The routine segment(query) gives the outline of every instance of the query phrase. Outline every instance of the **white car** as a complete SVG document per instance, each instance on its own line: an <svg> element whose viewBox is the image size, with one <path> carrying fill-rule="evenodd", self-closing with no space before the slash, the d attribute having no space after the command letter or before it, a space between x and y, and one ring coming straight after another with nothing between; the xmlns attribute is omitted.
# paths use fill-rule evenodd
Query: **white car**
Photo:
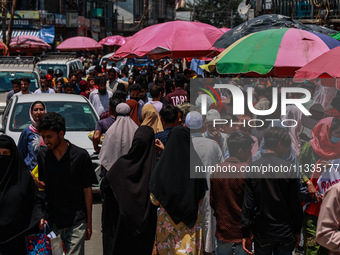
<svg viewBox="0 0 340 255"><path fill-rule="evenodd" d="M29 110L32 103L36 101L41 101L45 103L47 112L56 112L60 114L65 118L66 126L66 131L65 138L77 146L87 150L92 159L92 164L99 181L100 165L97 155L94 150L92 142L88 137L88 133L94 130L95 126L99 119L98 115L90 102L84 97L79 95L63 94L29 94L27 95L13 96L5 110L0 123L0 132L12 137L17 144L21 133L26 127L30 125Z"/></svg>
<svg viewBox="0 0 340 255"><path fill-rule="evenodd" d="M54 58L48 58L41 61L37 63L37 67L38 66L40 70L45 70L43 71L47 73L49 69L51 69L55 72L58 68L59 69L63 72L63 77L65 77L69 78L69 75L79 70L83 70L83 65L80 59L74 58L65 58L65 56L61 56L57 58L59 56L54 56Z"/></svg>

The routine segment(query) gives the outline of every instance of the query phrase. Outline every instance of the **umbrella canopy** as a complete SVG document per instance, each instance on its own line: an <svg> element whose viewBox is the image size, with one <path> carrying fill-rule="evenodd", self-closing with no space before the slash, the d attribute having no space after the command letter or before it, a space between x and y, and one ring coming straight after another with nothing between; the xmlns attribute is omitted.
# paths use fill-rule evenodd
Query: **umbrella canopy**
<svg viewBox="0 0 340 255"><path fill-rule="evenodd" d="M222 27L223 28L218 28L224 33L225 33L231 30L230 28Z"/></svg>
<svg viewBox="0 0 340 255"><path fill-rule="evenodd" d="M57 50L66 51L86 50L90 50L101 49L103 48L103 46L93 39L88 37L79 36L77 37L73 37L68 39L64 41L56 48Z"/></svg>
<svg viewBox="0 0 340 255"><path fill-rule="evenodd" d="M210 25L198 22L180 21L172 21L151 26L143 29L134 35L121 47L114 54L113 58L127 58L142 57L146 55L150 58L154 58L154 59L166 57L178 58L189 57L197 58L204 57L211 57L216 55L219 53L216 48L211 45L224 33L219 29Z"/></svg>
<svg viewBox="0 0 340 255"><path fill-rule="evenodd" d="M289 28L296 28L312 32L315 32L325 34L329 36L333 33L336 33L336 31L331 29L319 26L306 25L295 20L287 16L280 15L276 14L269 14L265 15L262 15L241 24L230 30L221 36L214 44L215 47L220 48L226 48L230 46L230 45L243 37L252 33L270 29Z"/></svg>
<svg viewBox="0 0 340 255"><path fill-rule="evenodd" d="M294 76L296 70L300 68L324 53L340 45L340 42L326 35L315 33L293 28L288 29L275 29L267 30L251 34L237 41L226 49L215 59L207 65L202 66L206 71L211 71L217 68L217 72L223 74L234 74L243 73L251 75L264 76L289 77Z"/></svg>
<svg viewBox="0 0 340 255"><path fill-rule="evenodd" d="M42 50L51 49L51 46L47 43L38 37L31 35L19 35L21 36L17 36L11 39L10 44L10 48L21 49L36 49L34 50L40 49Z"/></svg>
<svg viewBox="0 0 340 255"><path fill-rule="evenodd" d="M337 47L323 54L307 64L297 71L294 77L294 82L302 82L306 80L313 80L317 78L338 78L330 80L326 79L330 82L323 83L324 86L334 86L335 80L337 80L337 84L340 84L339 79L340 81L340 71L339 67L340 51L340 47Z"/></svg>
<svg viewBox="0 0 340 255"><path fill-rule="evenodd" d="M340 31L339 33L333 34L330 36L335 39L340 40Z"/></svg>
<svg viewBox="0 0 340 255"><path fill-rule="evenodd" d="M99 40L99 44L108 46L112 46L116 45L121 46L126 43L126 42L128 38L118 35L113 35L115 36L110 36L105 38L100 41Z"/></svg>

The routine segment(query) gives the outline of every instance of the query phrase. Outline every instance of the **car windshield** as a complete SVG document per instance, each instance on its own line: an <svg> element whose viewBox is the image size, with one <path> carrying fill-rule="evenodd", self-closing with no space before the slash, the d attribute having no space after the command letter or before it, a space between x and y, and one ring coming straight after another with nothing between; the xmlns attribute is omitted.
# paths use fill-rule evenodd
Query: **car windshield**
<svg viewBox="0 0 340 255"><path fill-rule="evenodd" d="M56 112L60 114L65 118L66 126L67 131L93 131L98 120L93 110L88 103L74 102L45 102L47 111L50 112ZM17 103L13 111L9 128L12 131L21 131L30 125L29 110L31 103Z"/></svg>
<svg viewBox="0 0 340 255"><path fill-rule="evenodd" d="M103 58L101 62L101 63L105 61L107 61L107 65L110 66L112 66L113 62L114 64L115 62L110 60L107 58Z"/></svg>
<svg viewBox="0 0 340 255"><path fill-rule="evenodd" d="M38 64L38 66L40 69L41 70L45 70L46 72L51 69L51 71L52 69L54 73L55 71L55 70L59 69L63 72L64 76L67 75L67 67L66 65L50 64Z"/></svg>
<svg viewBox="0 0 340 255"><path fill-rule="evenodd" d="M38 77L36 73L29 73L19 72L15 71L17 72L0 72L0 92L6 92L12 90L12 86L11 81L14 79L20 79L24 77L28 77L30 80L30 91L34 91L39 88L39 86Z"/></svg>
<svg viewBox="0 0 340 255"><path fill-rule="evenodd" d="M112 61L108 58L103 57L100 62L100 65L102 65L102 62L107 61L107 66L108 68L112 68L113 65L119 68L119 69L123 69L123 68L125 65L126 61L122 60L117 62L117 63L113 61Z"/></svg>

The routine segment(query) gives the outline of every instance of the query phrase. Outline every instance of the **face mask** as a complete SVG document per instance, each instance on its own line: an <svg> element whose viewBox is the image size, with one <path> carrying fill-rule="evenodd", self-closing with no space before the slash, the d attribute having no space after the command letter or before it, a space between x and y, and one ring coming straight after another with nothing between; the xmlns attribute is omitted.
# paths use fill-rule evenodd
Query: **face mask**
<svg viewBox="0 0 340 255"><path fill-rule="evenodd" d="M331 136L331 143L336 144L340 142L340 137L337 137Z"/></svg>

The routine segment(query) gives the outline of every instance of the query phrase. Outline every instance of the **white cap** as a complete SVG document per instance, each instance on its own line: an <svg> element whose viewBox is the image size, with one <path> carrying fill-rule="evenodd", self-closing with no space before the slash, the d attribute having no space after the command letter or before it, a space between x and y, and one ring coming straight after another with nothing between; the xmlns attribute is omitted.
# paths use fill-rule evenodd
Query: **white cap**
<svg viewBox="0 0 340 255"><path fill-rule="evenodd" d="M196 111L192 111L187 114L185 122L186 126L190 129L198 129L202 128L203 124L203 120L202 115L198 112Z"/></svg>

